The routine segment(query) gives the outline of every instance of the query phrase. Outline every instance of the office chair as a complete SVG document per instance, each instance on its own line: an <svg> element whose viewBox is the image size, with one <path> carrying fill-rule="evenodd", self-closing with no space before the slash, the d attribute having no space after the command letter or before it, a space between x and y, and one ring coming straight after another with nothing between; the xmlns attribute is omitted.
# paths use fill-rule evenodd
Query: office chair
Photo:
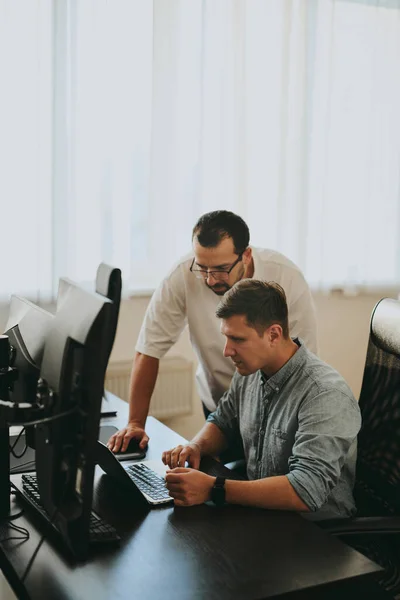
<svg viewBox="0 0 400 600"><path fill-rule="evenodd" d="M385 570L380 577L380 584L392 594L400 594L400 301L384 298L377 303L371 315L369 339L359 403L362 415L362 426L358 436L358 452L354 493L357 510L357 518L328 520L320 523L321 527L335 535L382 566Z"/></svg>

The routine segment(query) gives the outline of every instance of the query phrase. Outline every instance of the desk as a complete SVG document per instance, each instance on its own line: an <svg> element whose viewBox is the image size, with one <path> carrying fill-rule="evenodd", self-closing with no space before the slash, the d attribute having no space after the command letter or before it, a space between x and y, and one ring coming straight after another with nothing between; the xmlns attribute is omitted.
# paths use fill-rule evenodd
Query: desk
<svg viewBox="0 0 400 600"><path fill-rule="evenodd" d="M119 530L123 538L120 546L97 553L84 564L69 564L51 541L44 541L26 581L26 588L32 600L118 600L128 598L147 600L169 599L178 600L213 600L285 597L312 598L343 598L343 589L349 590L353 586L355 599L360 586L367 578L368 592L376 585L369 578L380 569L377 565L297 514L233 506L218 508L206 505L187 508L164 507L143 512L133 508L126 491L113 485L108 477L97 467L94 508ZM14 569L17 577L21 576L41 536L35 517L28 510L16 523L29 529L31 540L19 545L13 542L3 546L3 564ZM149 416L146 426L150 441L147 459L159 459L162 451L183 442L183 438ZM117 417L105 419L104 424L122 425L126 423L128 406L120 400ZM370 597L364 593L363 598L378 598L377 593Z"/></svg>

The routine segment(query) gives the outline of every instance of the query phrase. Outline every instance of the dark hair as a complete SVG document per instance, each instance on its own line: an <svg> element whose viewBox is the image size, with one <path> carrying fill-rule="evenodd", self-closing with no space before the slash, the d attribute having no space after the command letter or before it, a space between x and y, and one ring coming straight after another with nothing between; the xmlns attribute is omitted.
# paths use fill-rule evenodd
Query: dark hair
<svg viewBox="0 0 400 600"><path fill-rule="evenodd" d="M248 226L241 217L229 211L223 210L219 210L207 213L200 217L193 229L192 236L192 240L196 236L198 241L201 246L215 248L224 239L230 237L233 241L235 253L239 255L245 251L249 244L250 235Z"/></svg>
<svg viewBox="0 0 400 600"><path fill-rule="evenodd" d="M244 315L249 326L255 328L261 338L266 329L273 324L279 324L282 328L284 338L288 338L289 334L288 317L288 310L285 293L282 287L278 284L274 282L269 282L252 279L243 279L236 283L224 296L217 307L216 317L225 319L237 315Z"/></svg>

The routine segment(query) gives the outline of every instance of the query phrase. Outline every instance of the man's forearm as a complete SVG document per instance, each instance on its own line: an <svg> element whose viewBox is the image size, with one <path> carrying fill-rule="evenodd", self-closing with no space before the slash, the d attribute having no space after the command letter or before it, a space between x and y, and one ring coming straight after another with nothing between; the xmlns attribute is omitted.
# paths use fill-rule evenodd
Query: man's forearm
<svg viewBox="0 0 400 600"><path fill-rule="evenodd" d="M150 400L154 389L158 374L159 364L159 359L140 353L136 353L134 360L130 382L129 417L129 421L139 424L144 427L149 410Z"/></svg>
<svg viewBox="0 0 400 600"><path fill-rule="evenodd" d="M202 429L200 431L193 439L191 443L195 443L199 448L202 456L207 455L213 456L218 455L228 447L227 439L219 428L215 424L206 422Z"/></svg>
<svg viewBox="0 0 400 600"><path fill-rule="evenodd" d="M304 512L309 512L309 508L300 498L290 483L286 476L275 476L251 481L243 481L227 480L225 484L226 494L226 501L230 503L270 509L299 511Z"/></svg>

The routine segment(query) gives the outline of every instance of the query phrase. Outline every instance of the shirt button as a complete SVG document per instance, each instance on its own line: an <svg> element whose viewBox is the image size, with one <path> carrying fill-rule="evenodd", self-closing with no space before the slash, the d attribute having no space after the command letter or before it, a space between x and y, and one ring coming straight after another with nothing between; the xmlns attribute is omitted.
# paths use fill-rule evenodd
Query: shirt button
<svg viewBox="0 0 400 600"><path fill-rule="evenodd" d="M275 389L276 392L279 392L279 388L277 386Z"/></svg>

